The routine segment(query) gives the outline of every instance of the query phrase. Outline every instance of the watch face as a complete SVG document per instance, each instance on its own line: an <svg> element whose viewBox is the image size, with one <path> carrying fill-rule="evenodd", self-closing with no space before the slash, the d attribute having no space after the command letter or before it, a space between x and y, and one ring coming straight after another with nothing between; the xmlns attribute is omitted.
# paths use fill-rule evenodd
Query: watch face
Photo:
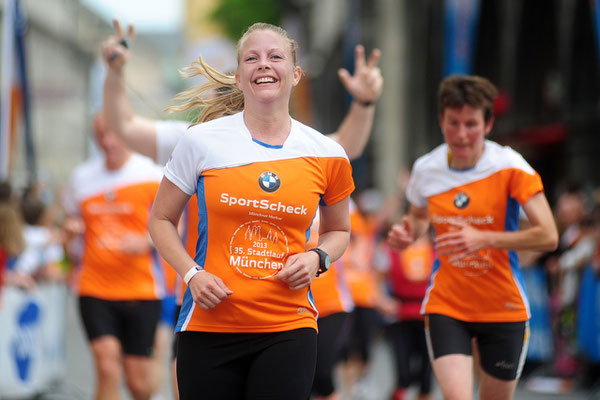
<svg viewBox="0 0 600 400"><path fill-rule="evenodd" d="M331 263L331 261L329 255L325 254L324 259L324 266L326 270L329 270Z"/></svg>
<svg viewBox="0 0 600 400"><path fill-rule="evenodd" d="M329 256L326 252L319 248L314 248L310 251L315 251L319 256L319 267L318 274L328 271L330 267L331 261Z"/></svg>

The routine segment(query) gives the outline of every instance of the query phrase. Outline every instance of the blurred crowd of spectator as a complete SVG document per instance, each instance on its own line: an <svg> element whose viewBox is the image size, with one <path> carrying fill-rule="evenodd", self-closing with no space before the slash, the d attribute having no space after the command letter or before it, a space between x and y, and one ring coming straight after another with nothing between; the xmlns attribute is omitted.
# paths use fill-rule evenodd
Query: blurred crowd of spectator
<svg viewBox="0 0 600 400"><path fill-rule="evenodd" d="M552 253L521 252L519 256L531 305L532 317L532 335L523 377L541 375L571 379L582 388L592 389L600 375L600 332L596 322L600 299L600 189L592 190L570 185L559 194L553 208L560 235L560 247ZM356 274L350 269L359 267L362 284L369 280L376 286L376 292L368 302L358 300L360 313L366 308L374 309L376 317L369 320L370 329L361 337L351 337L362 334L357 329L352 332L342 363L346 371L346 392L360 390L361 378L370 359L364 344L352 349L352 344L367 340L367 346L377 337L388 339L396 356L397 392L404 391L408 385L419 382L422 398L428 398L432 378L427 359L425 345L407 332L412 331L422 332L422 321L417 312L425 292L434 252L434 240L424 240L402 254L395 254L386 248L385 238L388 227L402 214L403 201L397 197L385 203L378 193L371 190L356 195L357 205L369 227L361 230L361 235L367 235L371 245L364 247L368 253L360 255L361 262L344 261L347 277ZM72 240L73 227L64 226L64 212L58 201L50 205L45 198L61 196L43 196L49 190L38 184L16 193L7 182L1 182L0 188L0 278L3 286L12 286L33 291L41 281L60 281L70 284L70 277L77 263L77 242ZM365 261L368 273L372 278L365 278ZM358 369L351 366L357 361L361 365Z"/></svg>
<svg viewBox="0 0 600 400"><path fill-rule="evenodd" d="M57 204L47 204L42 198L42 193L45 189L42 185L32 186L24 189L21 194L16 194L8 182L0 182L0 267L3 285L11 285L27 290L34 290L38 282L45 281L63 281L67 276L69 263L64 251L66 243L66 237L61 222L61 207Z"/></svg>

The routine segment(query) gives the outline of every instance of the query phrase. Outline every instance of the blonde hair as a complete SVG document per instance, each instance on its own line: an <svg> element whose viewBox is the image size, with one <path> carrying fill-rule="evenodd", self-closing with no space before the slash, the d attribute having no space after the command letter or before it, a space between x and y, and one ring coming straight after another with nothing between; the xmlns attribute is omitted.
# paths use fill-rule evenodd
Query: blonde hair
<svg viewBox="0 0 600 400"><path fill-rule="evenodd" d="M237 86L235 75L225 75L204 62L200 55L199 58L181 72L182 76L188 78L200 75L205 77L208 81L203 84L180 93L173 100L181 104L168 107L167 112L182 112L199 109L200 113L193 125L212 120L220 117L237 113L244 109L244 98L243 93ZM268 30L275 32L288 42L295 67L297 62L297 44L283 28L267 23L256 23L249 27L238 41L236 48L238 64L240 60L240 51L243 44L250 34L257 31Z"/></svg>
<svg viewBox="0 0 600 400"><path fill-rule="evenodd" d="M287 31L280 27L272 24L264 23L259 22L254 24L249 27L238 41L236 48L237 50L237 59L239 64L240 58L240 51L243 44L249 35L257 31L268 30L272 31L276 33L280 36L287 42L290 47L290 51L292 55L293 63L295 67L297 64L297 43L288 35Z"/></svg>
<svg viewBox="0 0 600 400"><path fill-rule="evenodd" d="M0 203L0 247L5 251L8 256L17 256L24 248L23 222L14 204L10 202L6 202L4 203Z"/></svg>
<svg viewBox="0 0 600 400"><path fill-rule="evenodd" d="M195 61L181 72L182 76L188 78L200 75L208 79L206 83L180 93L174 98L174 102L180 102L179 105L170 106L166 111L173 112L183 112L195 109L200 109L200 115L193 125L221 117L227 115L231 115L243 110L244 106L244 99L242 91L237 87L235 76L223 74L204 62L203 57L199 55L199 59Z"/></svg>

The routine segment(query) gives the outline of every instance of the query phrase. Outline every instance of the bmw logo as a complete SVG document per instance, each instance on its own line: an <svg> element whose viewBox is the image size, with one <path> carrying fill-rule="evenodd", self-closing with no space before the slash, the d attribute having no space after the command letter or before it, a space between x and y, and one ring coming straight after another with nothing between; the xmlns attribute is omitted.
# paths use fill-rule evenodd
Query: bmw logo
<svg viewBox="0 0 600 400"><path fill-rule="evenodd" d="M459 192L454 198L454 204L457 208L462 209L464 209L469 204L470 200L469 196L465 193L463 192Z"/></svg>
<svg viewBox="0 0 600 400"><path fill-rule="evenodd" d="M104 196L106 201L114 201L116 197L116 195L114 191L109 191L104 194Z"/></svg>
<svg viewBox="0 0 600 400"><path fill-rule="evenodd" d="M281 185L281 181L279 177L274 173L269 171L264 171L259 177L258 182L261 189L268 193L272 193L278 190Z"/></svg>

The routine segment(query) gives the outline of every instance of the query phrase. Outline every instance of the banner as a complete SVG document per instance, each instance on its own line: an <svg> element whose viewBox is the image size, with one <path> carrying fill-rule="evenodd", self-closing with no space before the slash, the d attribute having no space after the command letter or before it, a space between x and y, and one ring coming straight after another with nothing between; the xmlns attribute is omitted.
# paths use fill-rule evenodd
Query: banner
<svg viewBox="0 0 600 400"><path fill-rule="evenodd" d="M29 91L26 70L26 63L24 43L24 36L26 29L26 22L21 9L20 0L6 0L3 17L2 62L0 104L0 180L6 180L10 172L12 160L12 155L20 131L23 130L28 174L30 184L36 181L36 167L34 147L30 122Z"/></svg>
<svg viewBox="0 0 600 400"><path fill-rule="evenodd" d="M444 21L444 56L443 77L454 74L471 74L473 67L474 50L476 41L480 4L479 0L445 0Z"/></svg>
<svg viewBox="0 0 600 400"><path fill-rule="evenodd" d="M554 356L554 346L550 314L548 290L545 270L543 265L538 265L521 269L522 275L530 305L531 316L530 323L530 339L527 356L527 361L546 362L550 362Z"/></svg>
<svg viewBox="0 0 600 400"><path fill-rule="evenodd" d="M66 312L67 288L63 283L43 283L30 292L5 285L1 293L3 303L0 312L0 385L0 399L12 399L31 398L46 391L54 385L64 379L66 371Z"/></svg>
<svg viewBox="0 0 600 400"><path fill-rule="evenodd" d="M592 0L592 16L594 20L595 31L596 33L596 38L598 63L600 66L600 0Z"/></svg>
<svg viewBox="0 0 600 400"><path fill-rule="evenodd" d="M589 361L600 364L600 279L595 273L591 266L586 266L582 273L578 296L577 310L578 310L576 331L577 333L577 347L579 354L584 356Z"/></svg>

